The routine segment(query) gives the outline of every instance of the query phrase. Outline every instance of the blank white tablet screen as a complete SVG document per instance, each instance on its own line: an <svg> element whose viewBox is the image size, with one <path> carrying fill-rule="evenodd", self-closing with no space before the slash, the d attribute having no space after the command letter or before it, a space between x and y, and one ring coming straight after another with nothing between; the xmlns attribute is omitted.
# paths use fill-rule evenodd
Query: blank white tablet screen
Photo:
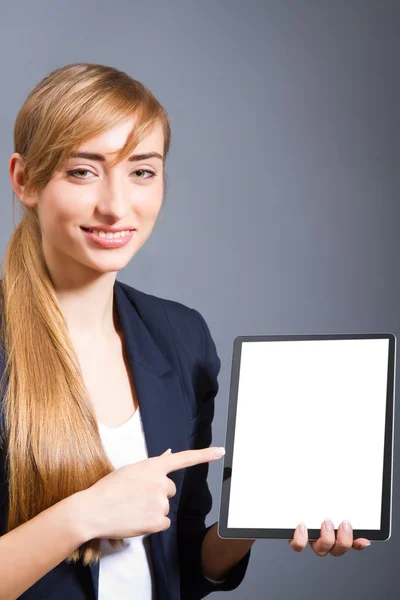
<svg viewBox="0 0 400 600"><path fill-rule="evenodd" d="M344 518L350 519L354 529L380 529L389 339L342 339L331 340L259 341L242 343L232 464L232 473L227 524L229 528L295 528L303 520L307 527L319 529L324 518L331 517L336 529Z"/></svg>

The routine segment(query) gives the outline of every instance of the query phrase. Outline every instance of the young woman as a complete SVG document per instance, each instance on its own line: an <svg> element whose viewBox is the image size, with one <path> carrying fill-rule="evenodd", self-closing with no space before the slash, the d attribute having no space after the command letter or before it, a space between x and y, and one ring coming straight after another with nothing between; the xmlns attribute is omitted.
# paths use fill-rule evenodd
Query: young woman
<svg viewBox="0 0 400 600"><path fill-rule="evenodd" d="M19 111L14 128L14 151L8 164L13 192L21 201L22 215L6 248L1 285L1 353L0 552L0 600L13 598L61 600L102 599L200 599L215 590L234 590L245 577L252 541L220 539L214 526L204 527L212 502L207 483L208 463L222 456L221 449L209 447L220 363L209 329L200 313L180 303L150 295L116 280L117 272L126 266L150 236L161 207L165 183L165 162L170 142L170 125L167 113L146 86L114 68L80 62L55 70L34 88Z"/></svg>
<svg viewBox="0 0 400 600"><path fill-rule="evenodd" d="M150 295L118 281L116 277L149 238L161 208L165 184L165 161L170 145L170 125L167 113L146 86L113 67L78 62L55 70L32 90L18 113L14 131L14 151L8 164L13 192L21 201L22 214L7 246L0 289L1 346L0 365L0 600L16 599L79 600L88 599L197 600L216 590L233 590L243 581L254 540L225 540L218 537L216 524L204 526L213 501L207 484L208 463L221 457L220 449L209 447L220 361L207 324L199 312L180 303ZM317 556L342 555L350 548L361 549L366 539L352 540L352 530L341 524L336 541L334 529L323 523L319 540L309 542ZM302 551L308 543L307 531L298 527L290 544L294 551Z"/></svg>

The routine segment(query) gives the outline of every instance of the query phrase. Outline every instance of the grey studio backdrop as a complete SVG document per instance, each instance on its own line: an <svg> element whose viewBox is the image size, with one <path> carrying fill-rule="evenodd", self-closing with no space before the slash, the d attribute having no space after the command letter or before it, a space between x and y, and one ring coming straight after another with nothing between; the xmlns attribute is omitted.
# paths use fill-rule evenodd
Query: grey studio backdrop
<svg viewBox="0 0 400 600"><path fill-rule="evenodd" d="M0 249L2 257L12 229L11 189L7 167L12 148L12 126L21 104L34 85L54 68L75 61L97 62L116 66L148 85L168 110L172 121L172 145L167 162L168 184L165 204L149 240L117 278L144 291L181 302L199 310L208 323L222 361L213 430L213 444L223 445L225 437L233 340L237 335L386 332L400 336L400 307L399 108L400 2L375 0L179 1L28 1L3 4L0 25L1 96L0 147L1 160ZM270 599L398 599L400 595L399 485L400 481L399 411L395 420L394 476L392 538L386 543L374 543L362 552L351 550L341 558L316 556L308 545L302 554L293 551L286 540L257 540L246 576L239 588L227 594L232 598ZM207 525L218 519L222 461L210 465L209 482L214 502ZM323 429L315 435L315 452L342 441L339 422L335 439L325 439ZM332 473L332 490L341 485L341 473ZM360 445L369 444L362 431L353 431ZM299 430L299 438L310 434Z"/></svg>

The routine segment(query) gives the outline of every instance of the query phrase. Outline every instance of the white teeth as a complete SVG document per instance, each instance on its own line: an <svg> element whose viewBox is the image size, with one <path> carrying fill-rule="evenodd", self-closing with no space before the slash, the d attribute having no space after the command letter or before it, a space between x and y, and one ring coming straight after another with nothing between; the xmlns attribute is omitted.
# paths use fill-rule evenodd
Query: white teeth
<svg viewBox="0 0 400 600"><path fill-rule="evenodd" d="M130 231L128 230L113 233L111 232L97 231L90 229L89 230L89 231L102 238L106 238L108 239L124 237L130 233Z"/></svg>

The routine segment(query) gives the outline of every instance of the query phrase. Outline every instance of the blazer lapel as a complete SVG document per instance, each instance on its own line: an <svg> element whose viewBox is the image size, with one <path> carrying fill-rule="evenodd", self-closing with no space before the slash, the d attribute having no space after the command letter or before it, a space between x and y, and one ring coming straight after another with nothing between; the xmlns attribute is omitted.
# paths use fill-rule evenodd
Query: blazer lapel
<svg viewBox="0 0 400 600"><path fill-rule="evenodd" d="M118 281L116 279L114 287L114 299L121 324L128 363L134 382L139 402L146 444L149 458L159 456L170 447L174 453L188 448L188 437L185 419L185 401L184 392L178 374L173 368L156 343L139 314ZM171 527L167 530L152 535L152 549L158 600L165 600L179 597L176 588L178 582L168 578L169 563L174 564L177 559L174 538L176 534L176 516L184 471L180 470L168 474L177 487L177 494L170 499L170 509ZM89 567L95 591L95 598L98 598L99 564Z"/></svg>

